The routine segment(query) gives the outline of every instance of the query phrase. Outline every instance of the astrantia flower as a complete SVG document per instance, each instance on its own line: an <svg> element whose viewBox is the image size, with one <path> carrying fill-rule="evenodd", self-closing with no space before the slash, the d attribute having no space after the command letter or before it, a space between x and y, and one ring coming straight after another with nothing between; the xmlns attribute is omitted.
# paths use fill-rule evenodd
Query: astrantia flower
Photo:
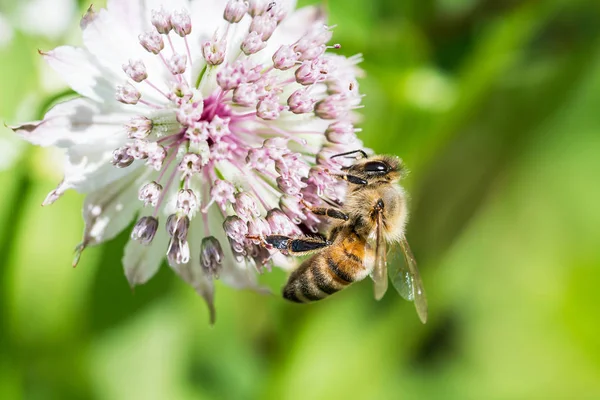
<svg viewBox="0 0 600 400"><path fill-rule="evenodd" d="M123 256L125 275L133 287L152 278L165 256L170 266L207 300L213 317L213 279L219 278L233 287L257 287L256 272L275 265L289 265L281 255L246 237L273 234L299 235L302 230L318 231L320 221L304 205L343 200L344 187L334 175L340 168L331 155L361 146L355 135L353 111L361 104L356 77L359 57L347 58L327 52L332 34L320 9L307 7L294 12L293 1L239 0L222 1L209 0L164 2L163 6L135 0L109 0L107 10L88 10L81 23L85 48L59 47L42 55L81 97L54 106L41 121L18 126L14 130L33 144L64 148L67 155L64 180L48 196L43 204L54 203L68 188L88 194L84 206L85 231L76 259L85 247L111 239L137 218Z"/></svg>

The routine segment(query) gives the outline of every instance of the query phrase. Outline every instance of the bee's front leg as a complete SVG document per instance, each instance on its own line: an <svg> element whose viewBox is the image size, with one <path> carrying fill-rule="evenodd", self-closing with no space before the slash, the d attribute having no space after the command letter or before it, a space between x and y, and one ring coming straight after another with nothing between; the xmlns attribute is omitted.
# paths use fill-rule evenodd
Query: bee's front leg
<svg viewBox="0 0 600 400"><path fill-rule="evenodd" d="M305 201L301 200L302 204L314 214L317 215L323 215L331 218L338 219L346 221L349 219L348 215L341 211L334 208L318 207L314 207L309 204Z"/></svg>

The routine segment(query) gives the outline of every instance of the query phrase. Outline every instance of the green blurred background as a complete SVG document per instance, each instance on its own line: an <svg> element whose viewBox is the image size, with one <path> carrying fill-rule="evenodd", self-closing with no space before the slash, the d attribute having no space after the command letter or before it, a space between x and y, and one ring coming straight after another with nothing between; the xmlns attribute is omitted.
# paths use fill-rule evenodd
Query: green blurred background
<svg viewBox="0 0 600 400"><path fill-rule="evenodd" d="M429 323L421 325L411 304L390 292L380 303L373 300L371 285L366 281L324 302L304 307L286 303L282 299L217 286L217 325L209 328L205 303L165 266L151 282L130 292L120 262L127 231L108 244L87 250L77 270L69 267L82 231L81 194L69 193L49 209L39 205L60 179L58 154L21 144L3 126L0 136L0 268L0 399L403 399L600 399L600 2L596 0L515 1L511 0L328 0L332 24L338 24L333 41L341 43L343 54L364 53L366 76L361 83L365 106L362 137L369 148L402 156L412 172L404 183L412 196L408 235L422 272L430 304ZM80 42L78 19L89 4L72 0L0 1L0 118L8 124L41 117L51 102L67 90L44 65L36 50ZM263 277L276 290L285 280L285 273L277 271Z"/></svg>

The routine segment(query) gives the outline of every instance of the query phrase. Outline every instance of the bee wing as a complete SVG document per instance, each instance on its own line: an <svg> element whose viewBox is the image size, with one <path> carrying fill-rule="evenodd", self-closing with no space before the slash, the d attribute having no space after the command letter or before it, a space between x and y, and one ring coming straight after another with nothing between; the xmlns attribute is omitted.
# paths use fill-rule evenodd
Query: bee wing
<svg viewBox="0 0 600 400"><path fill-rule="evenodd" d="M394 287L404 299L414 302L417 313L421 321L425 323L427 319L428 309L426 297L423 287L423 283L418 270L416 262L408 243L404 235L399 243L391 253L389 269L390 278Z"/></svg>
<svg viewBox="0 0 600 400"><path fill-rule="evenodd" d="M374 296L376 300L380 300L387 290L388 285L387 262L387 255L386 242L383 235L382 212L380 211L377 217L377 221L375 229L374 236L369 245L371 249L374 249L374 258L373 260L374 264L371 276L374 282Z"/></svg>

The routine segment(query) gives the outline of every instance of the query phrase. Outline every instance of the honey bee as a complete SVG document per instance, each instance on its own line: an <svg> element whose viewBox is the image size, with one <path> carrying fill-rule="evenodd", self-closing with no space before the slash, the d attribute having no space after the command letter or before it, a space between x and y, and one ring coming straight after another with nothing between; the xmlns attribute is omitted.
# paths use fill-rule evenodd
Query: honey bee
<svg viewBox="0 0 600 400"><path fill-rule="evenodd" d="M351 284L370 276L374 283L374 295L377 300L382 298L388 288L388 273L393 286L403 298L413 301L420 320L425 324L427 317L427 302L421 278L415 261L405 236L405 228L408 213L405 191L398 183L404 173L402 161L394 156L378 155L368 156L362 149L333 156L337 157L359 154L363 157L350 166L342 168L342 174L337 176L350 184L345 202L340 209L332 208L313 207L305 202L305 206L314 214L331 218L332 223L328 238L308 237L291 237L279 235L272 235L261 238L263 242L287 254L296 256L315 253L292 272L283 290L283 297L293 302L306 303L320 300L345 288ZM392 247L388 259L387 245Z"/></svg>

